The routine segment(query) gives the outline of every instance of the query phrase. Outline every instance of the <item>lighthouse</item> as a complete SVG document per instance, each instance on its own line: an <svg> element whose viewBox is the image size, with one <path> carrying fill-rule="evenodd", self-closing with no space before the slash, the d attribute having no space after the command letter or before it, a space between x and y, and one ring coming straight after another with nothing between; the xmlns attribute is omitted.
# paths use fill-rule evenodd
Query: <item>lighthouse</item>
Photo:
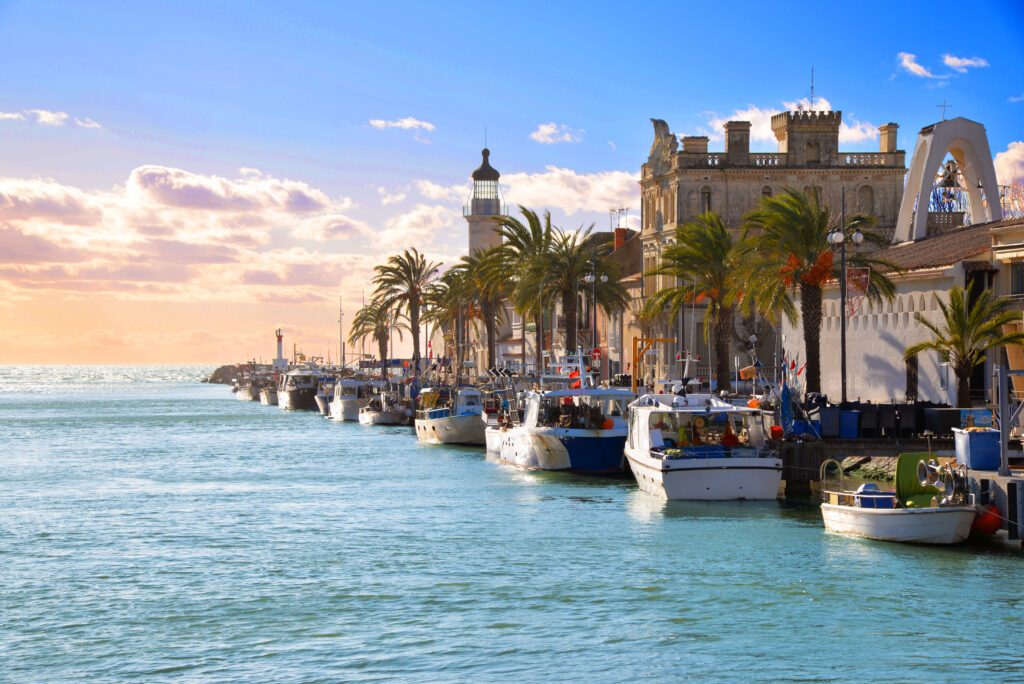
<svg viewBox="0 0 1024 684"><path fill-rule="evenodd" d="M472 173L473 190L469 205L464 210L464 217L468 224L468 232L469 254L501 245L501 237L498 231L498 227L493 218L502 214L502 205L499 185L500 173L489 164L490 151L485 147L482 151L482 164Z"/></svg>

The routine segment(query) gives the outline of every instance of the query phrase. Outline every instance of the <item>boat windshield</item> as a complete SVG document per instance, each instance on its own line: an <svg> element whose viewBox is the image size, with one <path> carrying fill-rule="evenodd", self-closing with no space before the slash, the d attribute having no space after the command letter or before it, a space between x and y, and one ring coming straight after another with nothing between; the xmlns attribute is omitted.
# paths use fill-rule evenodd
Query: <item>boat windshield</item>
<svg viewBox="0 0 1024 684"><path fill-rule="evenodd" d="M555 396L546 395L541 397L537 420L537 425L589 429L606 429L613 425L616 418L621 419L631 398L595 395ZM531 420L532 416L528 416L527 423Z"/></svg>
<svg viewBox="0 0 1024 684"><path fill-rule="evenodd" d="M764 443L759 417L755 414L751 413L713 411L709 412L652 411L649 418L649 426L651 437L651 444L653 448L668 447L683 448L691 446L716 445L733 447L744 446L763 447Z"/></svg>

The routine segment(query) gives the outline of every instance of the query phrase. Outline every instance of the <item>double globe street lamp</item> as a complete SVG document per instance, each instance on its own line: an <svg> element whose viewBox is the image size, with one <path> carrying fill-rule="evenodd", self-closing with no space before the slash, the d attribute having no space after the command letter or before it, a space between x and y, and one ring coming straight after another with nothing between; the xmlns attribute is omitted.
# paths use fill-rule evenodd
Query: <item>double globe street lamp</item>
<svg viewBox="0 0 1024 684"><path fill-rule="evenodd" d="M828 233L827 240L832 247L838 247L840 255L840 289L841 307L840 311L841 355L841 404L847 404L847 397L846 326L847 296L846 242L847 236L858 247L864 240L864 234L858 229L848 236L845 232L846 225L845 218L845 193L843 193L843 208L840 226Z"/></svg>
<svg viewBox="0 0 1024 684"><path fill-rule="evenodd" d="M598 276L594 273L594 265L592 262L592 272L588 274L584 277L584 281L591 285L591 307L592 331L592 348L598 348L597 312L596 291L596 285L599 278L602 283L608 283L608 277L605 273Z"/></svg>

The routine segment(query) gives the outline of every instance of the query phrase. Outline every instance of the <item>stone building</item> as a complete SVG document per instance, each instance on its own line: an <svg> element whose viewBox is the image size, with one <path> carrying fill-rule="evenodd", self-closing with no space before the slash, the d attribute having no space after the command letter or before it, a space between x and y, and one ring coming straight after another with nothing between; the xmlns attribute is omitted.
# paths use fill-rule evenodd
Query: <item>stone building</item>
<svg viewBox="0 0 1024 684"><path fill-rule="evenodd" d="M751 122L731 121L724 125L725 151L709 152L706 136L683 136L681 145L664 120L653 119L654 139L647 161L641 167L641 236L644 274L656 268L665 247L675 241L674 227L709 211L718 213L728 225L740 229L744 214L757 207L762 197L774 195L789 187L801 190L817 188L823 201L838 214L843 195L847 212L872 214L877 218L876 229L891 236L895 228L904 186L905 154L897 145L898 124L888 123L879 128L880 150L875 153L841 151L838 140L843 113L836 111L792 111L775 114L770 122L779 146L776 152L753 152L750 148ZM691 346L690 352L706 348L702 339L686 341L686 332L701 328L680 318L659 323L652 332L657 336L679 339L678 347ZM678 350L665 343L659 347L658 376L674 375L672 362ZM668 276L643 276L643 296L673 284ZM707 374L710 357L701 372Z"/></svg>

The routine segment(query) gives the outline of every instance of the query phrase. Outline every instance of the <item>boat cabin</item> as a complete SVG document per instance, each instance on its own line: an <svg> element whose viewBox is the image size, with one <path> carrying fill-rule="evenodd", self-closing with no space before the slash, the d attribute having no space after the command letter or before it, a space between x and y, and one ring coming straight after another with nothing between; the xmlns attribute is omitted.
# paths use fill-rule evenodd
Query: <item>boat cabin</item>
<svg viewBox="0 0 1024 684"><path fill-rule="evenodd" d="M629 403L636 397L629 390L613 389L566 389L547 392L531 392L526 394L526 408L522 424L533 427L554 427L598 430L624 426Z"/></svg>
<svg viewBox="0 0 1024 684"><path fill-rule="evenodd" d="M417 397L418 408L416 414L417 419L432 419L468 415L481 415L483 408L484 398L480 390L473 387L463 387L454 391L446 386L437 388L424 388Z"/></svg>
<svg viewBox="0 0 1024 684"><path fill-rule="evenodd" d="M297 369L284 374L281 379L281 390L294 390L312 388L317 388L319 380L319 375L314 371L303 369Z"/></svg>
<svg viewBox="0 0 1024 684"><path fill-rule="evenodd" d="M643 396L631 405L630 424L628 444L631 448L668 458L693 458L758 457L766 447L765 432L766 414L760 410L735 406L708 395L691 395L687 397L663 394Z"/></svg>
<svg viewBox="0 0 1024 684"><path fill-rule="evenodd" d="M365 379L353 378L350 377L341 379L335 383L333 397L337 399L351 400L352 399L363 399L369 397L371 393L371 388Z"/></svg>

